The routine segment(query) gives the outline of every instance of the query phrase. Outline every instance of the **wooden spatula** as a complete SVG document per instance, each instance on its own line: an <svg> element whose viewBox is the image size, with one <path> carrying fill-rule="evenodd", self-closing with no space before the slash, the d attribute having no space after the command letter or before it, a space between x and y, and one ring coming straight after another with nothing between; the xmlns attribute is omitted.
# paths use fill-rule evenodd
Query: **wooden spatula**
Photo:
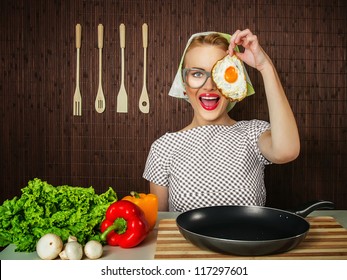
<svg viewBox="0 0 347 280"><path fill-rule="evenodd" d="M125 25L122 23L119 28L120 32L120 37L121 57L121 84L120 89L118 93L117 100L117 112L122 113L127 113L128 111L128 99L126 90L124 84L124 58L125 38Z"/></svg>
<svg viewBox="0 0 347 280"><path fill-rule="evenodd" d="M103 93L102 84L102 58L103 38L103 26L104 25L100 24L98 26L98 39L99 59L99 83L98 90L95 102L95 108L98 113L103 113L105 109L106 105L105 102L105 98Z"/></svg>
<svg viewBox="0 0 347 280"><path fill-rule="evenodd" d="M145 22L142 26L142 35L143 41L144 55L143 74L143 85L142 90L139 101L139 108L142 113L149 113L149 99L147 90L146 85L146 65L147 55L148 35L148 26Z"/></svg>

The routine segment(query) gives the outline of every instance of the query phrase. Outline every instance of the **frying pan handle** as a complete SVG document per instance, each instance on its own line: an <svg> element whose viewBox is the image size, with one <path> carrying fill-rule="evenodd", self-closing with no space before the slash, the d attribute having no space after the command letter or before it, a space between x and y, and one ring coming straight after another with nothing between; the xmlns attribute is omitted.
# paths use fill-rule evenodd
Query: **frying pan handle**
<svg viewBox="0 0 347 280"><path fill-rule="evenodd" d="M298 215L302 217L306 217L311 213L316 210L321 210L326 209L331 210L335 208L335 206L333 202L321 200L315 200L303 205L300 210L295 211L291 211Z"/></svg>

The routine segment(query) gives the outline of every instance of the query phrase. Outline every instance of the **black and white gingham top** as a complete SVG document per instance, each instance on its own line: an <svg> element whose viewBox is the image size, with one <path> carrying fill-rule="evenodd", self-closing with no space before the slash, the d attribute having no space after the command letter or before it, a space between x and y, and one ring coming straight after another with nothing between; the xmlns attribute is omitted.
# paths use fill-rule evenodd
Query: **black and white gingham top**
<svg viewBox="0 0 347 280"><path fill-rule="evenodd" d="M264 182L264 166L271 163L260 153L257 143L259 135L270 128L270 124L264 121L256 120L250 121L241 121L231 126L217 125L212 125L197 127L189 130L172 133L167 133L154 142L149 153L143 176L147 180L158 185L169 187L169 210L182 212L195 208L218 205L265 205L266 193Z"/></svg>

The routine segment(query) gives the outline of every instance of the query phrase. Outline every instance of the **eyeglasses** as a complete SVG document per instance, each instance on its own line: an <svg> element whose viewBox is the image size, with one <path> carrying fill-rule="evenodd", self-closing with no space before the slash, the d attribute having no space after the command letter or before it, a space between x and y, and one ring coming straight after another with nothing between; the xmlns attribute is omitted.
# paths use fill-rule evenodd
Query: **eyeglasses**
<svg viewBox="0 0 347 280"><path fill-rule="evenodd" d="M185 82L189 87L194 89L201 88L206 82L209 77L211 77L212 79L211 73L199 68L184 68L182 72L184 84Z"/></svg>

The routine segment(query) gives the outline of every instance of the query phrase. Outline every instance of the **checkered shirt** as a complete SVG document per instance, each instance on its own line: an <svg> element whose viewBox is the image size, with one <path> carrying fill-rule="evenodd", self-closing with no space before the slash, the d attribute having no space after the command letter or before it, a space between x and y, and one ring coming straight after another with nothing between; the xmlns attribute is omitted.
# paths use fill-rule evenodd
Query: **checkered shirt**
<svg viewBox="0 0 347 280"><path fill-rule="evenodd" d="M265 205L266 193L264 182L264 169L266 164L271 164L260 152L257 141L261 133L270 128L270 124L264 121L256 120L238 122L232 126L216 125L210 125L198 127L189 130L165 134L153 143L150 150L143 175L145 179L158 185L169 187L169 210L181 212L196 208L219 205Z"/></svg>

